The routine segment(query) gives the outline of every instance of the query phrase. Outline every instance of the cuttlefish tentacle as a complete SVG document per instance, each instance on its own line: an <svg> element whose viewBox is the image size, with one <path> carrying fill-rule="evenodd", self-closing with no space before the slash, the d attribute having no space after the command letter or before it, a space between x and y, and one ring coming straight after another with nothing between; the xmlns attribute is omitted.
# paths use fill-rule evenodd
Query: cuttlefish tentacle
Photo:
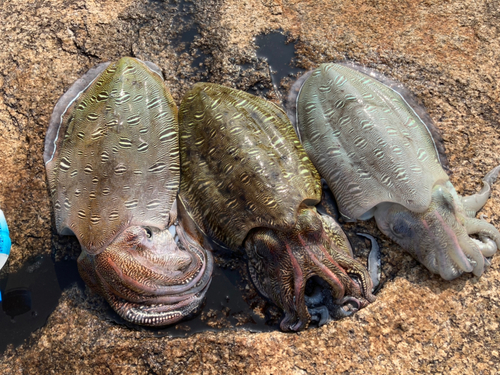
<svg viewBox="0 0 500 375"><path fill-rule="evenodd" d="M500 233L493 225L489 223L484 220L472 218L468 218L465 222L465 225L468 235L474 234L479 237L480 241L476 240L475 241L479 249L484 256L492 256L500 246Z"/></svg>
<svg viewBox="0 0 500 375"><path fill-rule="evenodd" d="M356 233L358 236L362 236L369 239L371 241L372 247L369 253L368 259L367 264L368 262L368 270L373 286L372 292L377 288L380 283L381 273L381 257L380 248L375 238L369 234L363 233Z"/></svg>
<svg viewBox="0 0 500 375"><path fill-rule="evenodd" d="M463 206L467 213L468 217L474 217L477 212L483 207L489 198L491 193L491 186L496 180L500 171L500 165L499 165L486 174L483 179L483 186L481 190L477 193L470 196L462 197L462 202Z"/></svg>

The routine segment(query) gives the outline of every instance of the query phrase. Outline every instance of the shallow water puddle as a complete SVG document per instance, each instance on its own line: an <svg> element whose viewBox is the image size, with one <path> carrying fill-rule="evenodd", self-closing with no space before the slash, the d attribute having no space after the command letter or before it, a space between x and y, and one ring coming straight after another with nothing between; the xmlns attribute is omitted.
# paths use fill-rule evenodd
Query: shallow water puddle
<svg viewBox="0 0 500 375"><path fill-rule="evenodd" d="M187 336L196 333L207 331L214 331L226 329L242 329L254 332L263 332L277 330L279 329L277 325L270 325L266 324L266 318L259 316L252 310L247 302L243 299L242 294L246 284L237 270L224 269L215 265L212 282L207 292L205 302L202 311L189 320L182 321L177 324L160 329L156 328L147 328L135 326L133 327L140 329L153 332L157 337L169 336L176 337ZM122 320L123 324L132 325Z"/></svg>
<svg viewBox="0 0 500 375"><path fill-rule="evenodd" d="M0 280L0 290L2 297L0 304L0 353L4 351L8 344L19 345L34 331L45 325L47 318L55 309L63 289L77 280L83 288L83 282L78 276L75 261L64 261L54 263L49 255L39 256L28 262L17 272L4 275Z"/></svg>
<svg viewBox="0 0 500 375"><path fill-rule="evenodd" d="M0 280L0 290L2 297L0 304L0 353L4 352L8 344L19 346L36 330L44 326L49 316L56 308L63 290L76 282L81 290L85 288L84 283L78 273L76 260L54 262L50 256L40 256L25 264L18 272L4 275ZM109 307L107 314L107 318L121 325L125 325L133 329L151 332L158 337L167 336L179 337L205 331L236 328L259 332L277 330L277 326L266 324L266 319L255 314L248 304L242 299L242 292L246 284L237 270L224 269L217 266L214 270L213 278L202 311L191 318L174 325L163 328L153 328L141 327L127 322L121 318Z"/></svg>
<svg viewBox="0 0 500 375"><path fill-rule="evenodd" d="M257 36L255 42L258 48L257 51L257 56L266 59L272 72L271 77L273 85L278 88L282 79L288 76L294 75L300 72L304 72L304 69L297 68L294 63L295 55L295 43L286 43L287 37L278 31L275 31L268 34Z"/></svg>

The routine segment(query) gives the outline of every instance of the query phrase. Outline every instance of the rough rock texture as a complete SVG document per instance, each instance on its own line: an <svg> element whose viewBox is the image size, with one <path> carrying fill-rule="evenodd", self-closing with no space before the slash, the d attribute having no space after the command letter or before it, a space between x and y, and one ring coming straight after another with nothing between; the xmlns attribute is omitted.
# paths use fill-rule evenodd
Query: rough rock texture
<svg viewBox="0 0 500 375"><path fill-rule="evenodd" d="M7 271L13 271L34 254L56 252L55 256L77 256L77 252L60 247L57 237L52 241L52 220L42 156L44 136L53 105L74 80L95 64L129 54L160 65L177 103L193 82L205 80L260 93L271 87L268 64L256 57L255 35L280 29L296 42L296 60L300 67L309 68L323 62L350 59L377 69L404 83L424 104L443 133L453 181L459 193L470 194L479 189L481 177L500 161L500 3L496 0L403 1L399 0L201 0L178 2L135 0L44 0L32 1L0 1L0 180L0 204L10 225L13 248ZM485 275L479 279L468 275L447 283L430 274L377 231L371 223L345 226L361 255L367 255L363 242L351 233L364 228L382 239L385 282L376 302L351 318L297 334L255 333L240 331L208 332L180 339L154 337L151 332L135 331L108 321L103 300L89 291L83 292L75 286L65 292L46 326L34 333L28 343L18 348L9 348L0 359L0 373L87 373L262 373L317 374L337 372L354 373L462 373L497 374L500 367L500 257L497 253ZM483 212L499 228L500 184L496 185ZM279 102L280 93L270 90L268 96Z"/></svg>

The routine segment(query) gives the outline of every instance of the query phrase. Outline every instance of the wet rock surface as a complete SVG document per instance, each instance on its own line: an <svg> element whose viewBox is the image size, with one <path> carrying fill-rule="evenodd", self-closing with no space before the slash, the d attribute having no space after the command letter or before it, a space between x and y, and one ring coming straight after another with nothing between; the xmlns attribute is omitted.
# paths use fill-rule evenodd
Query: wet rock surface
<svg viewBox="0 0 500 375"><path fill-rule="evenodd" d="M295 47L294 68L308 69L324 62L349 59L378 70L402 82L421 100L442 132L454 184L460 194L471 194L479 189L482 176L500 162L500 84L500 9L497 1L327 1L317 0L131 1L50 0L29 3L13 0L0 3L0 94L0 206L7 217L13 244L9 263L0 274L0 278L19 271L36 256L48 256L55 262L74 261L80 252L77 241L55 236L42 156L45 131L55 102L73 81L97 63L127 55L154 62L161 68L177 104L194 82L210 81L265 96L279 103L292 78L280 73L271 78L276 67L265 61L257 51L258 35L280 30ZM83 373L91 369L96 373L266 373L317 374L329 372L370 373L497 373L500 363L500 255L493 256L492 265L480 279L467 274L448 283L431 274L382 235L371 221L343 226L361 258L368 254L368 243L354 234L362 230L377 236L382 249L384 283L376 302L349 318L297 334L284 334L278 331L255 333L236 328L194 334L180 338L119 324L102 298L77 283L60 282L63 292L46 325L34 332L22 346L10 345L0 358L0 373L24 373L36 368L39 373ZM244 299L261 317L274 318L272 308L250 286L241 288ZM492 197L481 212L499 228L500 183L493 186ZM236 269L243 263L236 258L220 258L217 262ZM205 311L205 316L219 322L221 327L227 326L222 313Z"/></svg>

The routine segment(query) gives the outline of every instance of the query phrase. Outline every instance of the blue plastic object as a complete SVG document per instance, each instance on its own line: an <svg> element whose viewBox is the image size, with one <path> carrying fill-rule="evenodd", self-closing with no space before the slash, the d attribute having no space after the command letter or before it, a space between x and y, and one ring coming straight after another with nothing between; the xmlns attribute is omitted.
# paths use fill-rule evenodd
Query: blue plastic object
<svg viewBox="0 0 500 375"><path fill-rule="evenodd" d="M2 269L6 262L9 256L11 247L11 240L9 236L9 232L6 220L4 214L2 210L0 210L0 270ZM1 301L1 295L0 298Z"/></svg>

